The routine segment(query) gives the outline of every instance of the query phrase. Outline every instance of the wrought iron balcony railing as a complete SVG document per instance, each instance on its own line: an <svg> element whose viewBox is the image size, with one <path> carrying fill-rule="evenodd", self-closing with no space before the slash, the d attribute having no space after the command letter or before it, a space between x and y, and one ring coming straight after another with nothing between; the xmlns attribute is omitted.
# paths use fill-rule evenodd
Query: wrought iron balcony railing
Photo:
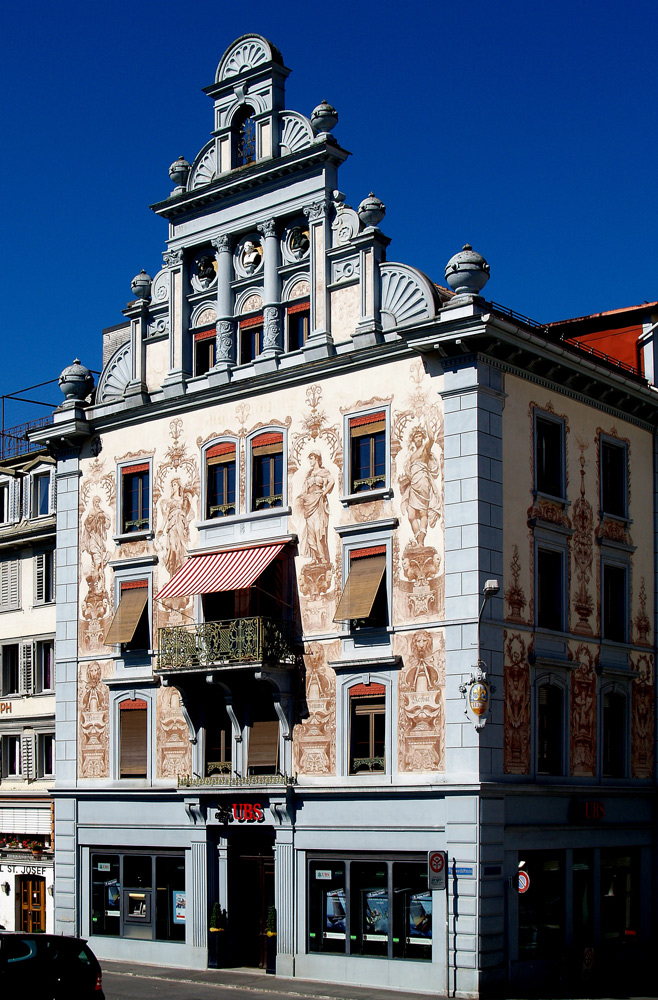
<svg viewBox="0 0 658 1000"><path fill-rule="evenodd" d="M294 662L296 651L291 623L284 622L262 617L249 617L192 625L159 628L157 670L188 669L212 665L227 666L234 664L256 662Z"/></svg>
<svg viewBox="0 0 658 1000"><path fill-rule="evenodd" d="M278 773L271 775L239 775L232 773L201 777L186 775L179 775L177 779L178 788L203 787L214 787L218 786L234 788L245 788L255 786L289 786L297 784L296 778L291 775Z"/></svg>

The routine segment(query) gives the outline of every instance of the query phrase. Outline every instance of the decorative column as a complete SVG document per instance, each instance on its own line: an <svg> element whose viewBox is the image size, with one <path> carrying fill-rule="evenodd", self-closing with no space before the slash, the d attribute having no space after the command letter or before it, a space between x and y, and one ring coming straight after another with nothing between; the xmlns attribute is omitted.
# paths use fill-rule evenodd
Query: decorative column
<svg viewBox="0 0 658 1000"><path fill-rule="evenodd" d="M233 314L233 297L231 283L233 273L231 238L225 234L211 240L216 252L217 266L217 325L215 365L209 374L210 385L229 381L230 373L235 364L236 347L235 328L235 320Z"/></svg>
<svg viewBox="0 0 658 1000"><path fill-rule="evenodd" d="M325 357L334 353L333 341L329 329L329 304L326 251L330 245L330 235L328 217L329 200L323 197L304 207L303 211L309 222L310 253L310 331L304 350L309 360Z"/></svg>
<svg viewBox="0 0 658 1000"><path fill-rule="evenodd" d="M148 400L146 384L145 361L145 345L151 293L152 280L143 269L131 282L131 288L137 299L123 312L130 319L131 360L131 378L125 390L126 406L140 405Z"/></svg>
<svg viewBox="0 0 658 1000"><path fill-rule="evenodd" d="M187 899L189 903L187 909L191 923L192 937L191 943L193 947L206 951L208 931L207 913L208 907L207 899L208 881L207 845L205 840L205 829L198 834L204 836L202 841L193 841L191 845L191 870L186 880L187 884Z"/></svg>
<svg viewBox="0 0 658 1000"><path fill-rule="evenodd" d="M286 826L277 829L274 849L275 861L275 905L277 917L277 947L276 974L291 977L294 973L294 917L296 885L294 863L293 826Z"/></svg>
<svg viewBox="0 0 658 1000"><path fill-rule="evenodd" d="M366 227L352 242L360 251L360 317L359 322L352 336L356 349L374 345L382 339L381 333L382 329L380 309L381 303L381 276L379 267L386 259L386 249L391 240L379 230L378 225L385 213L385 205L372 193L360 203L358 211L360 221Z"/></svg>
<svg viewBox="0 0 658 1000"><path fill-rule="evenodd" d="M280 279L279 275L280 257L279 241L276 230L276 220L272 218L258 225L257 229L263 235L263 279L264 283L263 292L264 301L263 312L263 343L260 358L274 358L283 352L283 346L280 295Z"/></svg>
<svg viewBox="0 0 658 1000"><path fill-rule="evenodd" d="M169 370L162 386L165 396L172 396L181 395L184 391L183 346L183 319L184 307L183 274L184 253L182 249L163 252L163 260L170 273L169 308Z"/></svg>

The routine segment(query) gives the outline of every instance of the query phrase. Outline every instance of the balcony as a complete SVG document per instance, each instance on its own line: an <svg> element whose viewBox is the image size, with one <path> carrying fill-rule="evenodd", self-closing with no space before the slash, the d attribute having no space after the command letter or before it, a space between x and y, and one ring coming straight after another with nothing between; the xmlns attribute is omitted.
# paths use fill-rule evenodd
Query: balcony
<svg viewBox="0 0 658 1000"><path fill-rule="evenodd" d="M204 670L209 667L228 667L260 663L293 665L297 654L291 623L262 617L246 617L236 619L208 622L201 624L160 628L156 672Z"/></svg>

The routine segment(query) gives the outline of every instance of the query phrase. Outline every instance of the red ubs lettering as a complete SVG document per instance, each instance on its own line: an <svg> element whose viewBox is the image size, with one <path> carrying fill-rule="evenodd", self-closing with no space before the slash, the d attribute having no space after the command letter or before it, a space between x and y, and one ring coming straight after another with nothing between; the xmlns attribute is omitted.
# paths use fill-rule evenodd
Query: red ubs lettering
<svg viewBox="0 0 658 1000"><path fill-rule="evenodd" d="M264 818L263 810L260 803L234 803L232 805L233 818L238 822L261 822Z"/></svg>

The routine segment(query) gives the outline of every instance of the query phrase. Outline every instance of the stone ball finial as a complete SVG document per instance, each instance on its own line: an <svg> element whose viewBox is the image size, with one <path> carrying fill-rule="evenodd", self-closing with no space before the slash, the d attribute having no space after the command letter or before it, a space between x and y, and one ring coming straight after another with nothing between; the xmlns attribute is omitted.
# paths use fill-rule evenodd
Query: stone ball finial
<svg viewBox="0 0 658 1000"><path fill-rule="evenodd" d="M338 115L335 109L324 99L312 112L310 118L312 128L315 134L330 132L338 122Z"/></svg>
<svg viewBox="0 0 658 1000"><path fill-rule="evenodd" d="M76 358L72 364L63 370L58 379L59 387L67 400L80 401L84 400L94 388L94 379L92 373L84 366L80 363L80 359Z"/></svg>
<svg viewBox="0 0 658 1000"><path fill-rule="evenodd" d="M481 254L473 250L471 244L465 244L460 252L456 253L448 262L445 269L445 277L448 284L457 295L478 295L491 276L489 265Z"/></svg>
<svg viewBox="0 0 658 1000"><path fill-rule="evenodd" d="M376 227L383 218L385 214L385 206L382 201L375 196L373 192L370 192L367 198L363 199L358 208L358 216L363 225Z"/></svg>
<svg viewBox="0 0 658 1000"><path fill-rule="evenodd" d="M131 290L137 299L145 301L149 301L151 297L152 278L142 269L140 273L133 278L131 282Z"/></svg>
<svg viewBox="0 0 658 1000"><path fill-rule="evenodd" d="M178 187L185 187L191 168L190 163L181 155L178 159L173 162L169 168L169 174L171 181Z"/></svg>

